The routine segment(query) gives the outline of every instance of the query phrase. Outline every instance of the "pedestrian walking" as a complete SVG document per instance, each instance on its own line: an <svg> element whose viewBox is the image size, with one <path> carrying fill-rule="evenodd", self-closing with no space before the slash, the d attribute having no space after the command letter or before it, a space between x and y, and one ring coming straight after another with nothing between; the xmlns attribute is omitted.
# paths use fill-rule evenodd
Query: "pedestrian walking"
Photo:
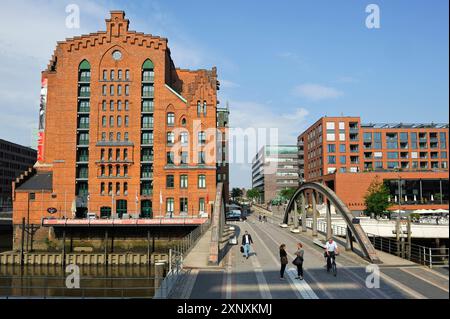
<svg viewBox="0 0 450 319"><path fill-rule="evenodd" d="M265 214L263 217L263 222L267 222L267 218Z"/></svg>
<svg viewBox="0 0 450 319"><path fill-rule="evenodd" d="M293 264L297 266L297 275L296 279L304 280L303 279L303 270L304 252L303 245L300 243L298 243L297 246L297 250L295 253L296 257L293 262Z"/></svg>
<svg viewBox="0 0 450 319"><path fill-rule="evenodd" d="M259 216L259 222L263 221L262 220L262 216L260 214Z"/></svg>
<svg viewBox="0 0 450 319"><path fill-rule="evenodd" d="M286 267L288 263L287 253L285 249L287 245L283 244L282 244L279 249L280 259L281 266L280 273L280 279L283 280Z"/></svg>
<svg viewBox="0 0 450 319"><path fill-rule="evenodd" d="M242 245L244 248L244 258L245 256L247 260L249 258L250 248L252 243L253 245L253 241L251 235L247 232L249 231L245 231L245 233L242 238Z"/></svg>

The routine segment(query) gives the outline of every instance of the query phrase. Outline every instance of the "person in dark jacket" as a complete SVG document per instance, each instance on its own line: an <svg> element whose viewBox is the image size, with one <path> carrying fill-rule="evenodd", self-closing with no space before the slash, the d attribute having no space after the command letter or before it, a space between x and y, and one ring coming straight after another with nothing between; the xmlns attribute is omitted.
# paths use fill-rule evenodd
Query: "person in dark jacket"
<svg viewBox="0 0 450 319"><path fill-rule="evenodd" d="M250 251L250 245L254 243L253 242L252 238L250 234L248 234L248 231L245 231L245 233L242 238L242 245L244 248L244 257L246 257L248 259Z"/></svg>
<svg viewBox="0 0 450 319"><path fill-rule="evenodd" d="M280 279L283 280L286 267L288 263L287 253L285 249L287 245L283 244L282 244L279 249L280 259L281 266L280 273Z"/></svg>
<svg viewBox="0 0 450 319"><path fill-rule="evenodd" d="M300 243L298 243L297 246L297 250L295 254L296 255L296 259L298 259L298 262L296 263L298 276L295 278L298 279L303 280L303 270L304 252L303 245Z"/></svg>

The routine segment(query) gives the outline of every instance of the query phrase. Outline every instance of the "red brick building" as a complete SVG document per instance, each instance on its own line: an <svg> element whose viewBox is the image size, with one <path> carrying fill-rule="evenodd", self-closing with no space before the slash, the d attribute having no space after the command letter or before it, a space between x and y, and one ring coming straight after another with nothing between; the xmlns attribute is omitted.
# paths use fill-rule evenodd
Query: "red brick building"
<svg viewBox="0 0 450 319"><path fill-rule="evenodd" d="M319 181L324 182L334 190L348 206L352 210L361 210L365 209L363 198L370 184L376 176L387 183L391 191L392 201L400 205L394 205L392 209L410 210L428 208L443 208L448 209L448 138L449 128L448 124L362 124L359 117L322 117L298 137L298 145L304 149L304 177L306 181Z"/></svg>
<svg viewBox="0 0 450 319"><path fill-rule="evenodd" d="M211 214L211 204L215 198L219 170L221 182L228 183L228 164L218 166L218 153L226 163L226 141L218 143L217 137L226 136L228 124L228 110L218 109L217 91L219 87L216 68L195 71L176 68L172 59L167 39L129 30L129 22L122 11L112 11L110 18L106 20L106 31L81 36L59 42L48 67L42 74L39 154L38 163L32 171L18 179L15 186L13 223L17 226L25 216L31 224L40 224L42 219L48 217L86 218L88 213L94 213L98 218L123 217L146 218L205 217ZM56 208L57 212L53 214L48 213L47 208Z"/></svg>

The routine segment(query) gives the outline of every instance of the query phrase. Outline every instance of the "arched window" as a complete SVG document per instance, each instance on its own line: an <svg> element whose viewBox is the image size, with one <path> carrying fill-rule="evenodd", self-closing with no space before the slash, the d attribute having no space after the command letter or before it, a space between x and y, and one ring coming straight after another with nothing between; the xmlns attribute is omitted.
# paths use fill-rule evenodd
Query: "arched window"
<svg viewBox="0 0 450 319"><path fill-rule="evenodd" d="M114 116L110 116L110 127L114 127Z"/></svg>
<svg viewBox="0 0 450 319"><path fill-rule="evenodd" d="M107 123L107 119L106 116L103 116L102 119L102 127L106 127Z"/></svg>
<svg viewBox="0 0 450 319"><path fill-rule="evenodd" d="M119 131L117 134L117 141L120 142L121 140L121 134Z"/></svg>
<svg viewBox="0 0 450 319"><path fill-rule="evenodd" d="M79 81L82 82L90 82L91 72L91 68L90 63L86 60L84 60L80 63L79 68Z"/></svg>
<svg viewBox="0 0 450 319"><path fill-rule="evenodd" d="M199 117L202 112L202 108L201 101L197 101L197 112Z"/></svg>
<svg viewBox="0 0 450 319"><path fill-rule="evenodd" d="M143 69L142 77L142 81L145 82L150 82L150 83L154 82L154 65L152 61L148 59L144 62L142 69Z"/></svg>
<svg viewBox="0 0 450 319"><path fill-rule="evenodd" d="M122 118L123 117L119 116L117 118L117 127L121 127L122 125Z"/></svg>
<svg viewBox="0 0 450 319"><path fill-rule="evenodd" d="M183 127L186 126L186 121L187 123L186 118L184 118L181 120L181 124Z"/></svg>
<svg viewBox="0 0 450 319"><path fill-rule="evenodd" d="M203 103L203 113L206 117L207 111L207 103L205 100Z"/></svg>

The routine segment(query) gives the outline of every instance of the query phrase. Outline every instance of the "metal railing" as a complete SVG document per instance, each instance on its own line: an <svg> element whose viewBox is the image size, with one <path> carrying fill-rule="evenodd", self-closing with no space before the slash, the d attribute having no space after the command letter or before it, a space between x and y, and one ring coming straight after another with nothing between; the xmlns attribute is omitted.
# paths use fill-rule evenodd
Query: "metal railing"
<svg viewBox="0 0 450 319"><path fill-rule="evenodd" d="M425 265L431 268L434 266L443 266L448 265L449 252L449 248L444 247L442 248L437 248L427 247L409 243L403 239L398 241L395 239L388 238L369 233L367 234L375 249L412 261L419 264Z"/></svg>
<svg viewBox="0 0 450 319"><path fill-rule="evenodd" d="M168 267L168 273L163 279L160 286L156 292L154 298L159 299L167 299L177 286L177 282L180 276L184 274L183 269L184 258L191 250L195 245L200 238L204 235L211 225L210 218L208 221L194 229L193 231L181 239L176 245L169 249Z"/></svg>

